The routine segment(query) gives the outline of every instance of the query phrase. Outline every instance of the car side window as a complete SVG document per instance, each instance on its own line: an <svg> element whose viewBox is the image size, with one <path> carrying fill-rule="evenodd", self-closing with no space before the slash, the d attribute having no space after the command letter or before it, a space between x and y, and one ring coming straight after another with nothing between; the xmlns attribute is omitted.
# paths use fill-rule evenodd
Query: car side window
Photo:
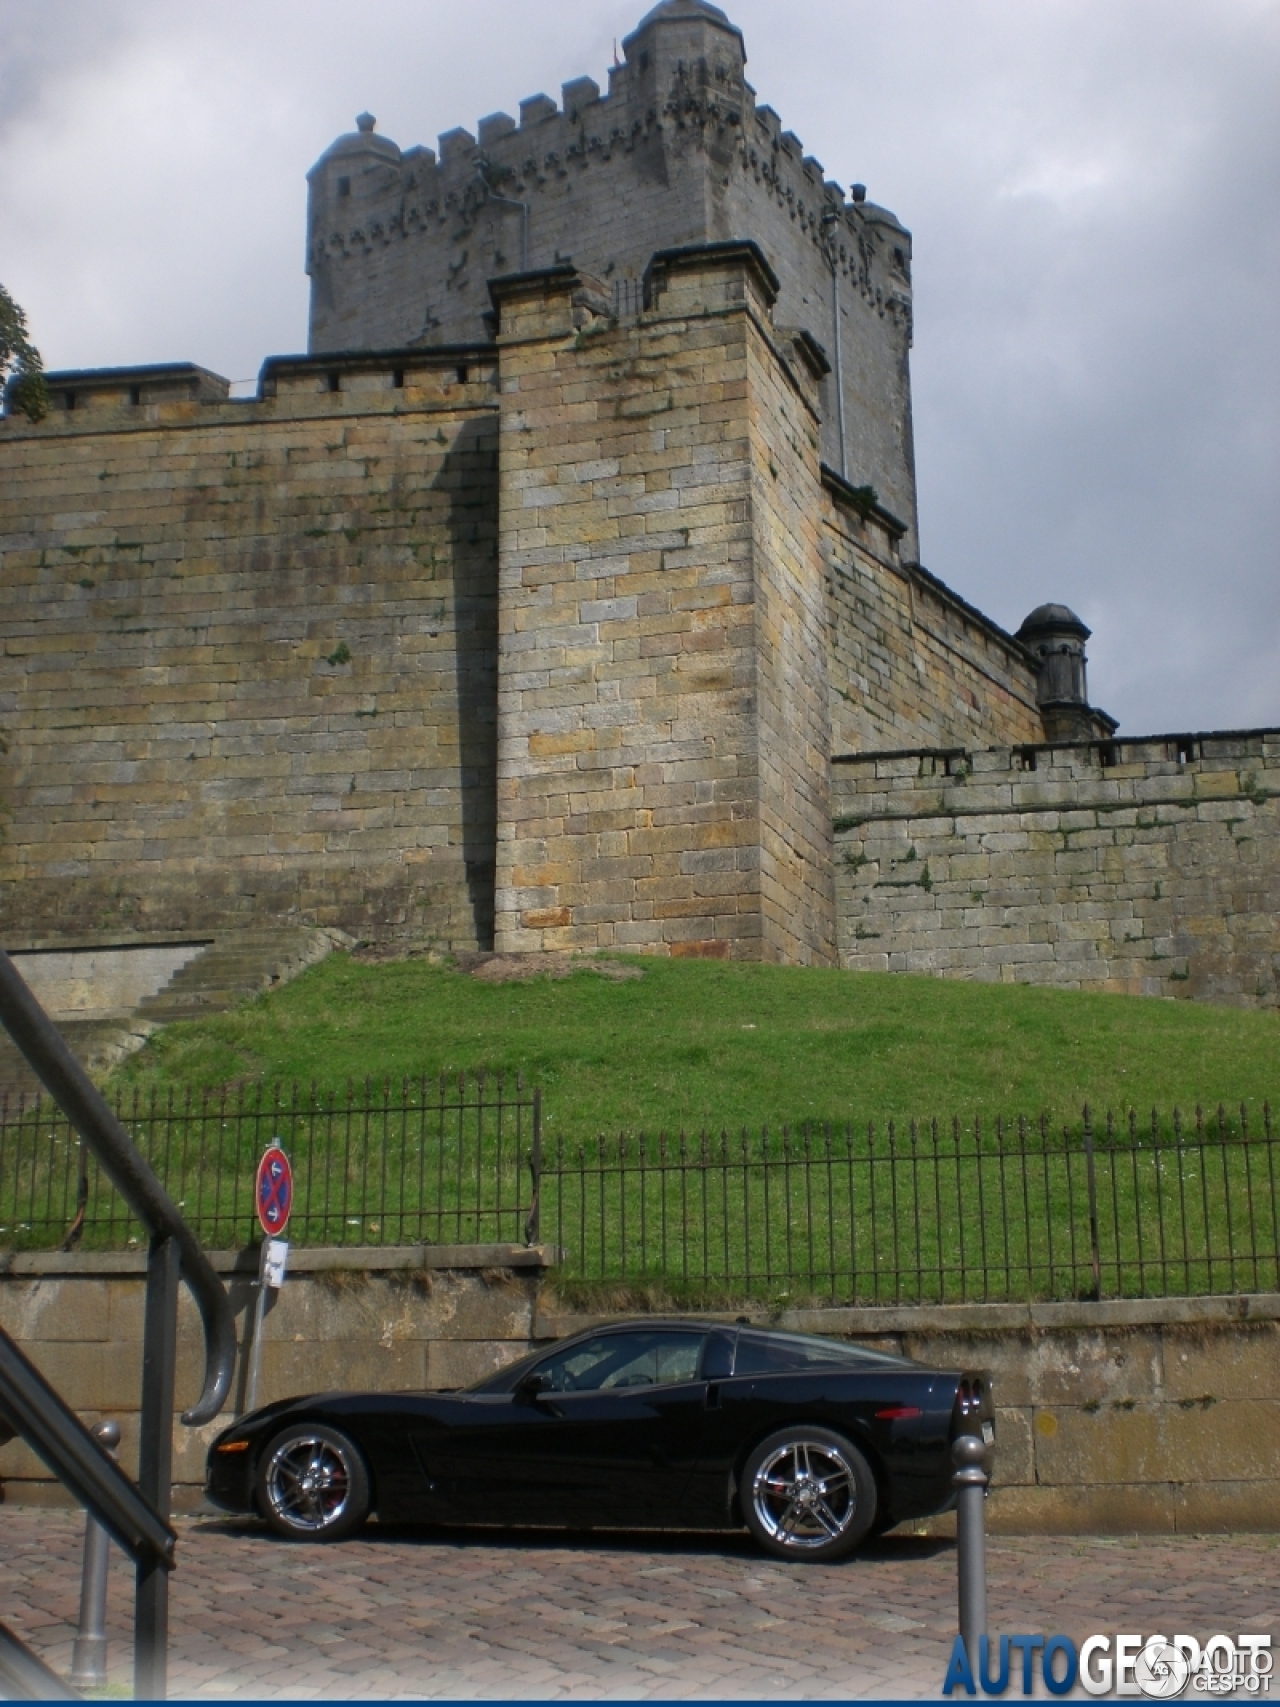
<svg viewBox="0 0 1280 1707"><path fill-rule="evenodd" d="M827 1369L852 1369L901 1360L880 1358L874 1353L832 1342L781 1335L759 1336L744 1331L739 1335L734 1367L735 1376Z"/></svg>
<svg viewBox="0 0 1280 1707"><path fill-rule="evenodd" d="M695 1332L656 1330L643 1332L602 1335L565 1349L539 1364L536 1372L549 1378L545 1390L554 1392L603 1391L634 1387L667 1385L696 1379L704 1335Z"/></svg>

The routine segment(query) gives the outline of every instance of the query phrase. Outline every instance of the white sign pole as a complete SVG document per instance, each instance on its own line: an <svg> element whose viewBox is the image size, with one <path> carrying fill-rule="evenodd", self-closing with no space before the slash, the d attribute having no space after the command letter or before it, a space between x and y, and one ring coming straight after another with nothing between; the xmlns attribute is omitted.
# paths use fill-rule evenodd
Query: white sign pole
<svg viewBox="0 0 1280 1707"><path fill-rule="evenodd" d="M261 1372L262 1346L267 1289L266 1278L268 1255L271 1241L263 1239L260 1249L260 1267L254 1311L249 1370L244 1410L251 1412L257 1408Z"/></svg>
<svg viewBox="0 0 1280 1707"><path fill-rule="evenodd" d="M260 1267L254 1311L250 1362L247 1386L245 1410L250 1412L257 1408L261 1372L262 1346L268 1290L281 1290L286 1278L289 1244L284 1240L265 1238L260 1246Z"/></svg>

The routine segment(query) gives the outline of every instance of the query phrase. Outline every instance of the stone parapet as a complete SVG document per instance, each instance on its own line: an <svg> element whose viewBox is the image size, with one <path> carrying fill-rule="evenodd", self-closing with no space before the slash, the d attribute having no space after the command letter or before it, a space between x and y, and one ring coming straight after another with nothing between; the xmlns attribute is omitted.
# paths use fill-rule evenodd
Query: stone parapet
<svg viewBox="0 0 1280 1707"><path fill-rule="evenodd" d="M1206 999L1267 1008L1280 1004L1280 730L972 750L956 747L839 757L833 765L841 964L858 969L915 971L986 980Z"/></svg>

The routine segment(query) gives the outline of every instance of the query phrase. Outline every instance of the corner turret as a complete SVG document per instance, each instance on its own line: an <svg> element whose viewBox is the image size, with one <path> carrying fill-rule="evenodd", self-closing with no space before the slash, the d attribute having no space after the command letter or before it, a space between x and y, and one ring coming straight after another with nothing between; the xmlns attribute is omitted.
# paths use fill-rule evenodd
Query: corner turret
<svg viewBox="0 0 1280 1707"><path fill-rule="evenodd" d="M308 195L306 272L312 279L313 316L319 307L333 308L333 282L321 259L328 234L350 224L350 210L364 205L369 195L379 193L398 180L402 163L401 149L389 139L376 134L375 116L366 111L356 117L356 131L339 136L307 173Z"/></svg>
<svg viewBox="0 0 1280 1707"><path fill-rule="evenodd" d="M712 61L720 55L740 76L747 63L743 35L722 10L704 0L661 0L622 42L626 63L641 74L654 73L665 87L664 65L659 66L658 55L664 62L684 61L689 64Z"/></svg>
<svg viewBox="0 0 1280 1707"><path fill-rule="evenodd" d="M1016 636L1034 658L1037 670L1036 696L1048 741L1075 741L1109 737L1117 727L1116 721L1088 703L1085 643L1092 631L1065 604L1047 603L1036 608L1023 622Z"/></svg>

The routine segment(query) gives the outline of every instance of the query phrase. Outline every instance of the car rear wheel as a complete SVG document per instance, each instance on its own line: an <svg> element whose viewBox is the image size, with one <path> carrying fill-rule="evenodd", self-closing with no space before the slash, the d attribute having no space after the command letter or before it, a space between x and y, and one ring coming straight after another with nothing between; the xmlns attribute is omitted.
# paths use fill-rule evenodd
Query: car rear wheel
<svg viewBox="0 0 1280 1707"><path fill-rule="evenodd" d="M877 1493L874 1477L863 1455L843 1436L815 1425L783 1429L765 1439L746 1460L741 1485L741 1508L750 1531L765 1550L784 1558L809 1561L837 1559L853 1550L871 1531L876 1517Z"/></svg>
<svg viewBox="0 0 1280 1707"><path fill-rule="evenodd" d="M370 1509L370 1479L360 1449L341 1431L323 1424L299 1424L284 1430L271 1441L263 1455L256 1482L261 1513L278 1533L298 1540L335 1541L351 1534L365 1521Z"/></svg>

